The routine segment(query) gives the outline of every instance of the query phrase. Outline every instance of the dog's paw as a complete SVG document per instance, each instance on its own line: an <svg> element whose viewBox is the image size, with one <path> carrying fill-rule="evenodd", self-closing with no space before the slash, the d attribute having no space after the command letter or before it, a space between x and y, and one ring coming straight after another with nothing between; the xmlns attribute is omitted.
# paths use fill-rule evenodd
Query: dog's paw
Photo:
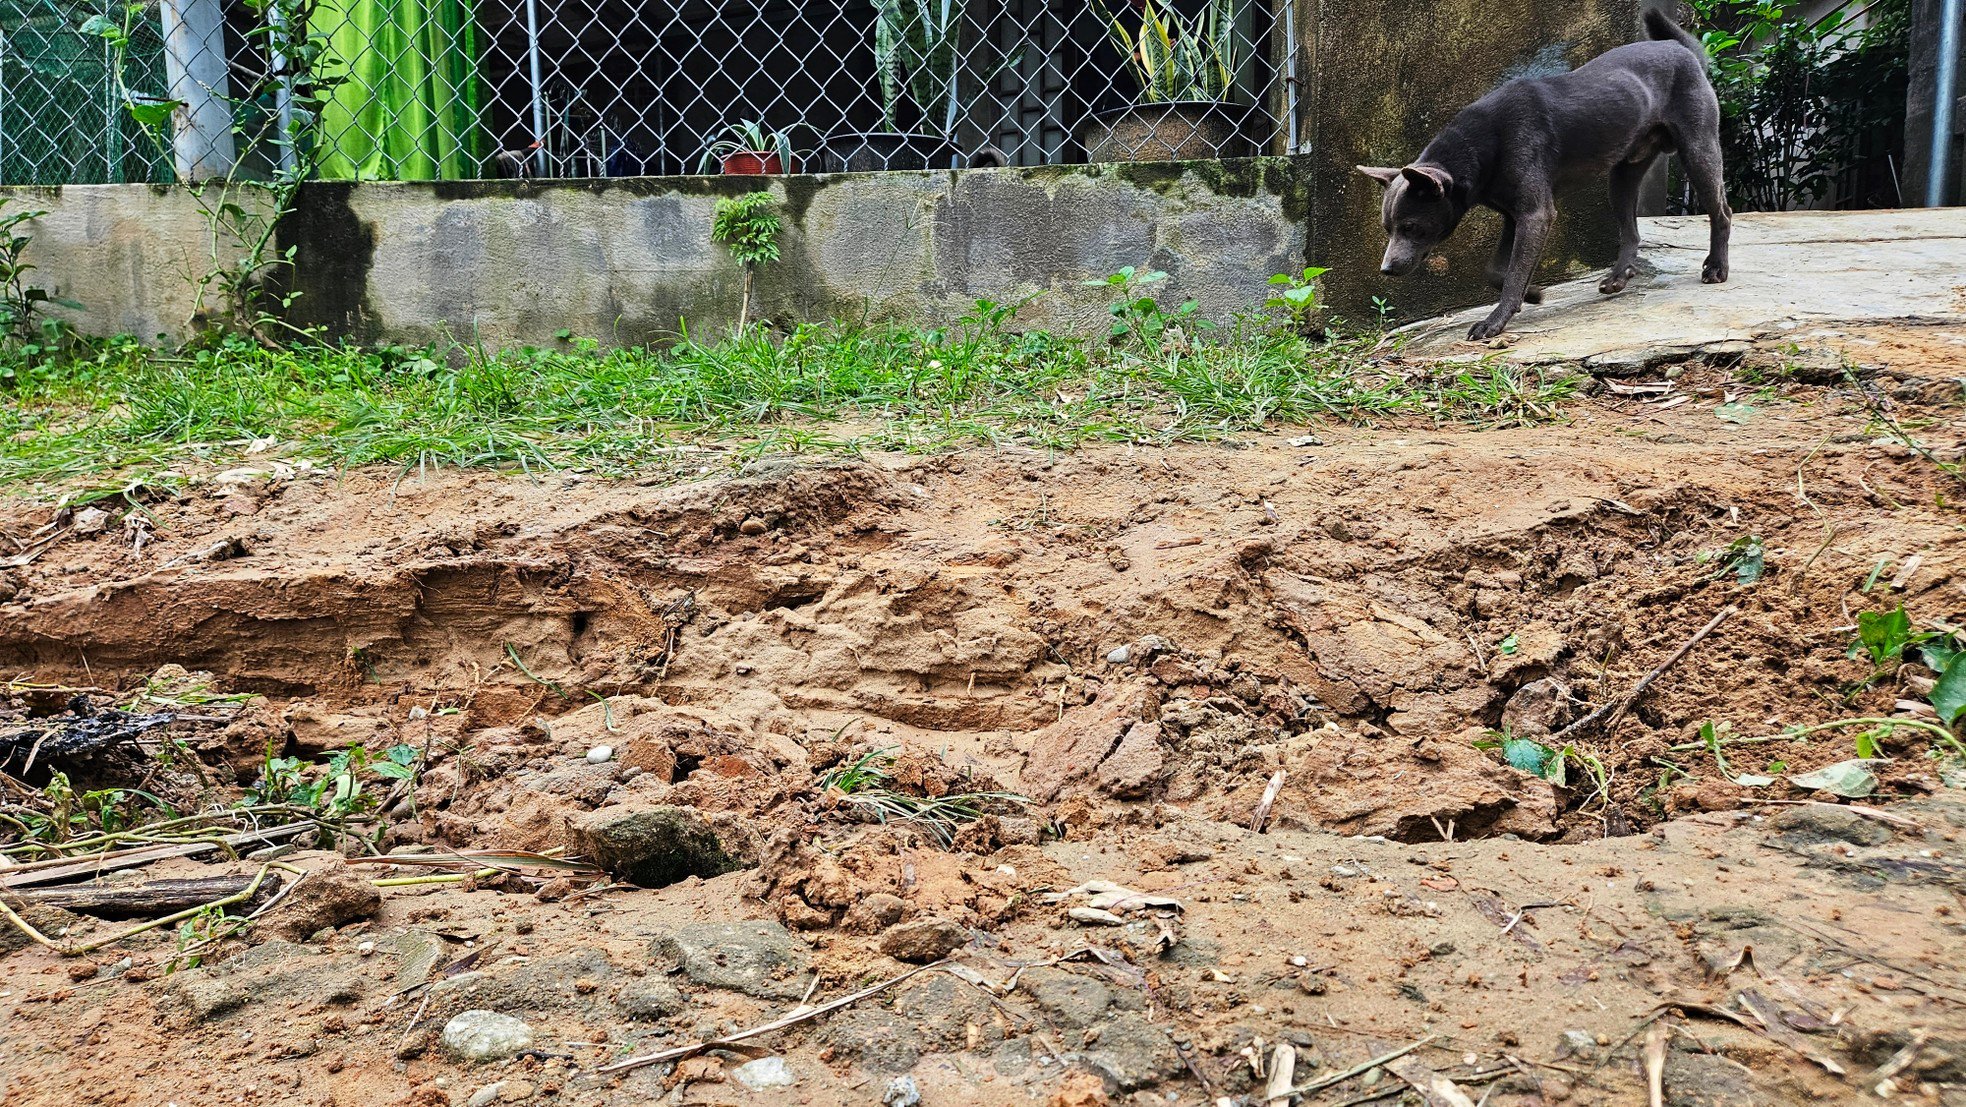
<svg viewBox="0 0 1966 1107"><path fill-rule="evenodd" d="M1709 257L1704 264L1702 274L1702 282L1708 284L1717 284L1726 283L1729 278L1729 268L1726 260Z"/></svg>
<svg viewBox="0 0 1966 1107"><path fill-rule="evenodd" d="M1506 321L1497 321L1493 319L1486 319L1474 325L1469 331L1469 340L1479 342L1485 342L1495 338L1502 334L1506 328Z"/></svg>
<svg viewBox="0 0 1966 1107"><path fill-rule="evenodd" d="M1600 293L1606 295L1612 295L1623 291L1628 285L1631 278L1636 275L1636 269L1633 265L1615 268L1600 282L1599 289Z"/></svg>

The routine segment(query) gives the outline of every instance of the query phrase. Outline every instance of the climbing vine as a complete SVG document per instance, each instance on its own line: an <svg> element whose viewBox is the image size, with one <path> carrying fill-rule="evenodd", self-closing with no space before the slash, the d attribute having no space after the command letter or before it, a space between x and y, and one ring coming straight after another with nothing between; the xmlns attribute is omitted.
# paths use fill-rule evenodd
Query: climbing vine
<svg viewBox="0 0 1966 1107"><path fill-rule="evenodd" d="M320 110L343 78L325 37L309 29L317 0L243 0L257 14L250 36L269 65L251 81L245 95L222 98L229 113L235 150L226 173L206 179L188 177L172 151L173 120L188 105L132 89L126 80L132 34L139 21L155 15L152 3L140 0L124 6L120 22L98 14L80 26L81 33L102 38L110 57L115 94L175 179L195 201L207 227L206 270L195 275L194 324L246 332L264 342L301 335L280 313L296 299L289 276L295 265L295 247L278 247L277 228L294 211L301 186L315 174L321 150L316 138ZM264 164L264 177L252 177L250 168Z"/></svg>

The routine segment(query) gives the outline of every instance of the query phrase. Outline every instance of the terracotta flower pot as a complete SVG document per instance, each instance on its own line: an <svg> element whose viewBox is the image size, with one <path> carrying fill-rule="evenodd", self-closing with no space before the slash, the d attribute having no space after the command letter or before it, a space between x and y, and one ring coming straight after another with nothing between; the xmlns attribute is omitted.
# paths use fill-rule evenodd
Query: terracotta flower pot
<svg viewBox="0 0 1966 1107"><path fill-rule="evenodd" d="M780 155L775 152L739 151L721 157L722 171L725 175L779 175L785 171Z"/></svg>

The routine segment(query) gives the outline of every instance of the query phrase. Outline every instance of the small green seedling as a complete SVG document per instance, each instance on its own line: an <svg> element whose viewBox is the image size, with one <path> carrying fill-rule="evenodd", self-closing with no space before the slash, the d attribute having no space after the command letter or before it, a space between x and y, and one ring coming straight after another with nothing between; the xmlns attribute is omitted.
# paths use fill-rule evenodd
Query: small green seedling
<svg viewBox="0 0 1966 1107"><path fill-rule="evenodd" d="M1320 278L1330 270L1326 267L1306 267L1300 277L1286 273L1273 275L1267 283L1281 290L1266 300L1265 307L1281 312L1298 334L1309 334L1316 330L1322 310Z"/></svg>
<svg viewBox="0 0 1966 1107"><path fill-rule="evenodd" d="M775 200L770 193L761 191L717 201L713 223L712 239L725 245L744 270L743 294L737 326L740 335L747 327L756 269L759 264L778 261L780 257L778 238L783 225L775 210Z"/></svg>

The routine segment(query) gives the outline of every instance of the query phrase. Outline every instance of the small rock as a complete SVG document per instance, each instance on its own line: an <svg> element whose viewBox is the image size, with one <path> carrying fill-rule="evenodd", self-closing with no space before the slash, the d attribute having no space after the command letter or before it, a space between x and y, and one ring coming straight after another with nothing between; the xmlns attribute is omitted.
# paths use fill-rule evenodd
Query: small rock
<svg viewBox="0 0 1966 1107"><path fill-rule="evenodd" d="M625 1015L635 1019L657 1019L678 1015L688 1008L687 1002L681 991L668 981L657 978L646 977L626 985L616 998L616 1005Z"/></svg>
<svg viewBox="0 0 1966 1107"><path fill-rule="evenodd" d="M1771 818L1770 825L1794 841L1808 843L1838 841L1860 846L1875 847L1890 841L1896 833L1890 826L1865 817L1840 806L1825 804L1812 804L1783 809Z"/></svg>
<svg viewBox="0 0 1966 1107"><path fill-rule="evenodd" d="M962 928L947 920L935 917L894 925L882 935L880 945L882 952L898 960L913 963L929 963L944 958L968 942L968 935Z"/></svg>
<svg viewBox="0 0 1966 1107"><path fill-rule="evenodd" d="M109 513L97 507L87 507L74 514L72 523L73 533L78 536L90 536L100 534L105 530L109 519Z"/></svg>
<svg viewBox="0 0 1966 1107"><path fill-rule="evenodd" d="M763 998L798 999L804 994L810 954L782 925L768 920L718 924L695 924L656 938L651 945L652 957L672 962L688 979L703 986L738 992Z"/></svg>
<svg viewBox="0 0 1966 1107"><path fill-rule="evenodd" d="M1121 665L1127 664L1131 657L1131 650L1124 645L1109 652L1106 657L1108 664Z"/></svg>
<svg viewBox="0 0 1966 1107"><path fill-rule="evenodd" d="M1118 745L1100 764L1095 775L1101 790L1119 799L1138 799L1148 797L1165 775L1166 759L1161 743L1162 728L1160 723L1143 721L1132 724Z"/></svg>
<svg viewBox="0 0 1966 1107"><path fill-rule="evenodd" d="M260 933L293 942L302 942L320 931L372 917L381 906L381 895L368 878L341 861L337 860L310 873L259 921L255 929Z"/></svg>
<svg viewBox="0 0 1966 1107"><path fill-rule="evenodd" d="M1181 1056L1164 1029L1137 1013L1125 1013L1101 1024L1096 1046L1083 1055L1081 1063L1105 1078L1108 1084L1122 1091L1130 1091L1161 1083L1180 1074L1185 1067Z"/></svg>
<svg viewBox="0 0 1966 1107"><path fill-rule="evenodd" d="M1527 683L1517 690L1504 707L1501 718L1502 728L1510 734L1521 737L1535 737L1556 733L1569 719L1572 704L1569 686L1552 676Z"/></svg>
<svg viewBox="0 0 1966 1107"><path fill-rule="evenodd" d="M460 1013L447 1022L441 1034L441 1043L445 1051L455 1059L470 1062L485 1062L509 1058L529 1048L534 1040L528 1024L516 1018L487 1010L469 1010Z"/></svg>
<svg viewBox="0 0 1966 1107"><path fill-rule="evenodd" d="M744 1086L753 1090L763 1090L793 1086L796 1082L796 1077L783 1057L771 1056L754 1060L740 1065L731 1071L731 1077Z"/></svg>
<svg viewBox="0 0 1966 1107"><path fill-rule="evenodd" d="M765 533L768 528L767 524L762 518L755 516L749 516L739 526L740 533L747 536L756 536Z"/></svg>
<svg viewBox="0 0 1966 1107"><path fill-rule="evenodd" d="M920 1091L912 1075L901 1075L891 1079L884 1090L881 1101L884 1107L918 1107L921 1101Z"/></svg>
<svg viewBox="0 0 1966 1107"><path fill-rule="evenodd" d="M485 1107L499 1100L504 1090L504 1082L497 1082L480 1087L465 1100L465 1107Z"/></svg>
<svg viewBox="0 0 1966 1107"><path fill-rule="evenodd" d="M604 745L599 745L590 749L586 755L586 761L591 764L603 764L613 759L615 751L612 746Z"/></svg>
<svg viewBox="0 0 1966 1107"><path fill-rule="evenodd" d="M712 877L744 868L743 861L730 855L708 823L695 810L664 805L641 809L616 804L567 820L568 853L595 863L616 878L644 887L665 887L692 876Z"/></svg>
<svg viewBox="0 0 1966 1107"><path fill-rule="evenodd" d="M1597 1055L1598 1045L1595 1036L1587 1031L1574 1029L1563 1032L1556 1055L1560 1058L1575 1058L1583 1060L1593 1059Z"/></svg>
<svg viewBox="0 0 1966 1107"><path fill-rule="evenodd" d="M874 893L863 897L848 910L842 920L842 927L850 932L865 933L875 933L899 922L905 911L905 902L897 896L886 893Z"/></svg>

